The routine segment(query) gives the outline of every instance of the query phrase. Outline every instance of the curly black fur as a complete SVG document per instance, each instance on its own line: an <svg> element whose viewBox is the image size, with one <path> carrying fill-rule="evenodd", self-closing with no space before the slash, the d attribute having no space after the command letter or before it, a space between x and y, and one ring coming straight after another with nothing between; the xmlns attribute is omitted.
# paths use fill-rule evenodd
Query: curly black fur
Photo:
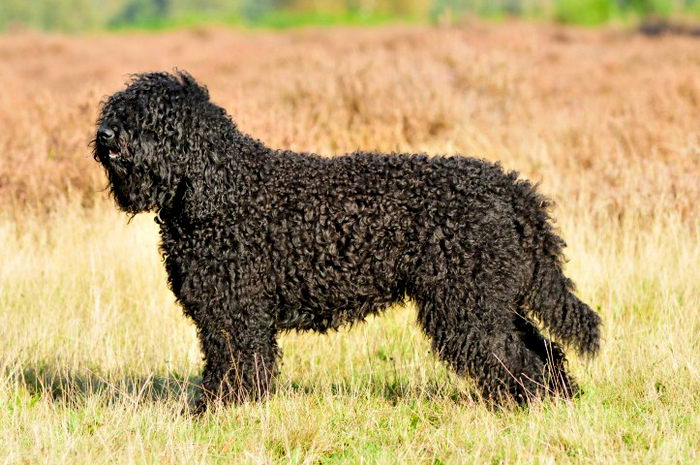
<svg viewBox="0 0 700 465"><path fill-rule="evenodd" d="M570 397L578 388L566 371L562 347L541 335L532 321L538 321L558 340L592 356L598 350L600 318L572 293L573 283L562 274L562 241L553 230L548 212L549 202L528 182L494 164L473 158L357 152L332 158L270 149L237 129L225 110L209 101L208 91L185 72L140 74L102 105L94 156L105 167L117 206L130 213L157 211L170 287L197 327L205 359L201 408L211 400L238 401L265 396L277 369L279 332L292 329L324 332L361 320L409 298L417 303L419 324L431 340L434 351L458 373L471 376L488 399L512 398L521 403L549 392Z"/></svg>

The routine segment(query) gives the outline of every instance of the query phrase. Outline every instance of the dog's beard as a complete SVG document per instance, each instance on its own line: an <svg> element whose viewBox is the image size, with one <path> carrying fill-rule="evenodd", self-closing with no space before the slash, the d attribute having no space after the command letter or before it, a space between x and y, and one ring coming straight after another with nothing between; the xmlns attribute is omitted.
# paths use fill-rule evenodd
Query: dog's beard
<svg viewBox="0 0 700 465"><path fill-rule="evenodd" d="M169 172L171 160L166 160L157 153L157 139L155 135L142 133L139 137L132 138L130 133L122 132L121 137L112 143L102 144L96 140L95 149L95 157L106 170L110 185L110 191L118 206L122 210L133 214L162 208L164 203L173 196L169 194L171 177Z"/></svg>
<svg viewBox="0 0 700 465"><path fill-rule="evenodd" d="M112 168L109 172L110 190L119 208L127 212L135 214L141 212L152 210L156 207L155 202L156 193L153 192L154 186L146 173L138 173L134 171L127 172L121 168Z"/></svg>
<svg viewBox="0 0 700 465"><path fill-rule="evenodd" d="M149 191L152 187L145 172L134 164L129 148L121 144L105 145L98 142L95 146L95 157L105 168L109 182L109 189L119 208L132 214L152 209L151 195Z"/></svg>

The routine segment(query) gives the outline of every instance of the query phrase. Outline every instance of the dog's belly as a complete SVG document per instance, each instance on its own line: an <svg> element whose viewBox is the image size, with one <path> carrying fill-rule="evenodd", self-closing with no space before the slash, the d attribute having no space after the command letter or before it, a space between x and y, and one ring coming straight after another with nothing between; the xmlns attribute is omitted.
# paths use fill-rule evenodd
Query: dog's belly
<svg viewBox="0 0 700 465"><path fill-rule="evenodd" d="M312 299L307 298L293 302L288 302L280 306L276 324L279 330L298 330L303 331L308 330L322 332L338 329L342 326L365 320L367 316L378 313L401 300L403 296L399 298L393 295L376 295L371 298L358 296L341 296L337 292L329 291L329 297L323 296Z"/></svg>

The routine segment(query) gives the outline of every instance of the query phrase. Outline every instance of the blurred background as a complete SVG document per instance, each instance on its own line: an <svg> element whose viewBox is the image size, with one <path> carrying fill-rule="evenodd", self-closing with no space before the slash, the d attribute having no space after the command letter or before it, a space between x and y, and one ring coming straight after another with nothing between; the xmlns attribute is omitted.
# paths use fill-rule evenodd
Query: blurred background
<svg viewBox="0 0 700 465"><path fill-rule="evenodd" d="M474 15L491 18L520 17L549 20L575 24L596 25L612 21L627 22L651 17L665 18L700 14L700 0L428 0L30 0L4 0L0 5L0 28L27 27L75 32L98 29L146 28L153 29L208 23L271 27L286 27L315 24L375 24L393 21L416 22L444 22L453 21L465 15Z"/></svg>

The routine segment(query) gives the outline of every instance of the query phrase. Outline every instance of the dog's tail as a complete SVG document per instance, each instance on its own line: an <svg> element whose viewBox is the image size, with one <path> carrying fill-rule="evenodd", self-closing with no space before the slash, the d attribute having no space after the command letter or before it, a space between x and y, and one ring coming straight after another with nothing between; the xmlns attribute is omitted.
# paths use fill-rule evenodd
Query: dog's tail
<svg viewBox="0 0 700 465"><path fill-rule="evenodd" d="M546 198L537 193L534 186L526 181L516 181L516 194L513 199L514 208L522 235L524 246L534 255L534 268L530 285L525 292L524 303L527 311L544 325L555 338L568 345L572 346L582 354L591 356L595 355L599 348L601 319L598 314L574 295L574 283L564 275L562 267L563 257L562 251L566 244L555 232L548 211L550 203Z"/></svg>
<svg viewBox="0 0 700 465"><path fill-rule="evenodd" d="M573 294L574 287L573 282L562 273L560 260L556 257L543 257L536 266L534 278L525 300L527 308L558 340L575 348L582 354L593 356L599 350L600 330L600 316Z"/></svg>

